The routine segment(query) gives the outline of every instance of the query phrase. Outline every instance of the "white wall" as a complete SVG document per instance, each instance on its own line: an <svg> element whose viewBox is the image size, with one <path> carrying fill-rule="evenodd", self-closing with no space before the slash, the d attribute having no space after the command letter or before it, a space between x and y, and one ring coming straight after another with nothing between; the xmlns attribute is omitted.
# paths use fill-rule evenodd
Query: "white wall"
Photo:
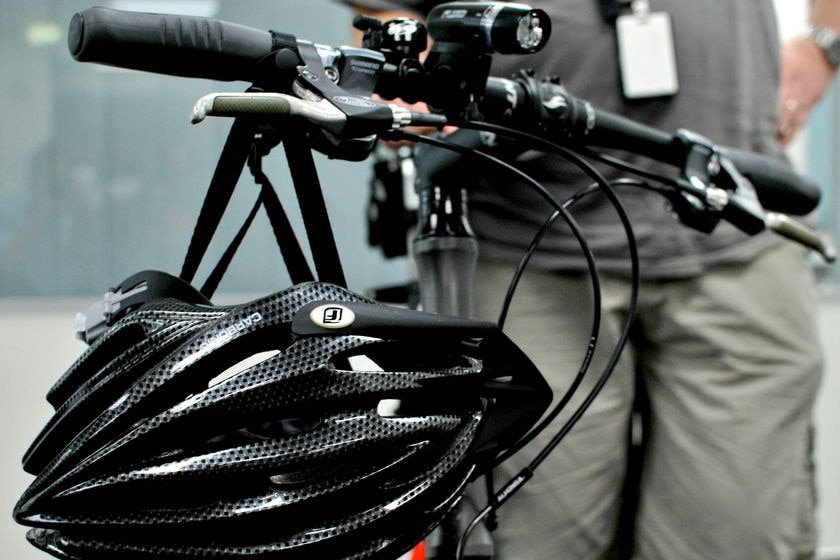
<svg viewBox="0 0 840 560"><path fill-rule="evenodd" d="M818 516L820 524L822 557L833 560L840 559L840 476L840 432L838 428L840 424L840 347L838 343L838 332L840 332L840 298L823 298L820 308L819 320L821 339L826 356L826 365L823 384L816 408L816 467L818 471Z"/></svg>
<svg viewBox="0 0 840 560"><path fill-rule="evenodd" d="M11 518L12 507L33 478L22 471L20 460L31 442L50 417L52 410L44 398L49 388L84 349L85 345L73 337L75 310L71 311L66 305L51 305L40 302L30 304L22 302L0 309L0 451L0 549L0 557L10 560L45 560L49 557L27 543L24 528L15 524Z"/></svg>

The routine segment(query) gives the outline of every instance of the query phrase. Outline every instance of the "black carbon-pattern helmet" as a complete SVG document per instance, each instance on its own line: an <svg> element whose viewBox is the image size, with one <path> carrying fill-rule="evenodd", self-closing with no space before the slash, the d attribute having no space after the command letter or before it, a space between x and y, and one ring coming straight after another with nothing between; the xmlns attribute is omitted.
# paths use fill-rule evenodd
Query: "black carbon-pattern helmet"
<svg viewBox="0 0 840 560"><path fill-rule="evenodd" d="M57 412L24 456L24 469L37 476L15 507L15 520L31 527L27 537L35 546L63 559L267 559L394 558L420 540L457 501L467 483L537 420L550 401L550 391L533 365L493 323L451 318L381 305L333 285L313 281L243 305L218 307L183 289L176 299L162 295L120 310L120 317L99 333L88 349L47 395Z"/></svg>

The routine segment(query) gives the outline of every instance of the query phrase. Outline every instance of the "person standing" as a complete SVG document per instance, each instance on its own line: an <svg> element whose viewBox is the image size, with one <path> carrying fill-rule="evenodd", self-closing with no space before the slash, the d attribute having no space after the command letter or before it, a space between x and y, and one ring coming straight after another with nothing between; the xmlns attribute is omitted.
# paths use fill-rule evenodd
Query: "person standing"
<svg viewBox="0 0 840 560"><path fill-rule="evenodd" d="M815 323L815 288L805 251L771 234L746 235L723 223L709 235L688 229L673 219L658 194L630 188L619 191L634 228L643 280L629 344L609 382L580 421L522 491L500 509L495 541L498 560L618 558L621 527L633 526L632 555L639 559L813 559L816 548L814 472L811 459L812 411L823 365ZM785 45L781 58L772 0L708 0L690 3L676 0L537 0L529 4L552 16L552 39L537 55L495 57L492 74L506 76L521 68L534 68L539 76L559 76L570 93L598 107L670 132L685 127L718 143L784 159L783 145L791 140L832 79L839 61L840 0L814 0L806 33ZM562 394L578 367L588 340L590 284L575 238L558 225L542 244L520 286L505 330L532 357L558 394ZM535 194L512 188L494 188L493 177L484 177L471 192L471 221L482 245L474 290L478 316L495 319L514 266L550 212ZM619 221L605 200L590 196L572 209L595 253L602 280L602 329L593 371L600 371L628 313L630 284L626 237ZM617 54L632 47L621 34L636 31L655 14L677 67L661 89L639 92L651 79ZM590 181L571 165L552 156L526 153L517 164L563 201ZM636 504L621 490L626 482L631 415L636 394L644 395L649 414ZM427 0L343 0L383 20L407 14L421 17L440 2ZM517 472L529 459L527 450L503 466L502 478Z"/></svg>

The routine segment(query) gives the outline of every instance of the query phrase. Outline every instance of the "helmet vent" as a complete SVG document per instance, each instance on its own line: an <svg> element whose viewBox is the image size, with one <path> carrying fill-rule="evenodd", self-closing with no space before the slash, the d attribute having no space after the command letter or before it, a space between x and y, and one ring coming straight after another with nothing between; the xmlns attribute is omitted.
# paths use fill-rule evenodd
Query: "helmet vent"
<svg viewBox="0 0 840 560"><path fill-rule="evenodd" d="M351 371L370 372L376 371L381 372L385 371L383 368L367 355L361 354L355 355L347 356L347 360Z"/></svg>
<svg viewBox="0 0 840 560"><path fill-rule="evenodd" d="M401 416L400 411L403 402L399 399L381 399L377 406L377 414L383 418L395 418Z"/></svg>
<svg viewBox="0 0 840 560"><path fill-rule="evenodd" d="M240 361L229 367L219 374L208 381L207 387L211 388L224 382L247 370L279 354L280 350L275 350L277 349L256 353Z"/></svg>

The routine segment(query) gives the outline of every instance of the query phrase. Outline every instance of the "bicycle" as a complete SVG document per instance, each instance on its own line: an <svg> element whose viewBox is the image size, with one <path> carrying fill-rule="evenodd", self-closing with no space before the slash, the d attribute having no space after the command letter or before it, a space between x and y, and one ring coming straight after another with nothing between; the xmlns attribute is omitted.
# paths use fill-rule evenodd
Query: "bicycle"
<svg viewBox="0 0 840 560"><path fill-rule="evenodd" d="M14 510L17 521L34 527L27 535L35 545L59 558L250 556L273 558L321 557L388 558L407 550L453 509L467 483L529 442L562 408L586 372L586 359L572 387L539 425L550 399L545 381L496 324L431 313L432 301L460 303L462 295L427 298L426 313L383 306L347 291L311 155L312 148L341 159L364 160L380 136L403 136L517 171L476 145L482 136L463 132L461 144L396 132L407 125L456 126L510 136L548 151L568 151L580 131L590 145L636 143L645 154L683 168L678 178L652 177L688 226L710 231L723 218L751 233L770 228L834 259L833 251L805 226L764 207L814 209L819 192L787 170L767 188L768 160L722 149L692 133L666 134L599 111L555 84L524 73L510 80L488 78L490 53L528 52L543 47L550 31L538 26L547 19L538 10L490 2L472 4L461 26L430 14L429 28L438 48L424 66L417 59L419 42L414 34L384 34L374 21L363 21L371 48L331 47L213 20L89 9L73 18L69 42L75 59L177 75L254 83L247 92L211 94L195 103L194 122L210 116L235 117L179 277L156 272L139 273L110 291L79 324L79 333L92 346L47 395L58 411L24 458L25 468L37 477ZM295 287L241 306L216 307L209 301L257 210L266 209ZM190 284L236 181L247 163L261 193L242 229L200 291ZM310 269L260 162L282 142L296 187L318 279ZM498 491L473 525L499 507L531 477L540 462L574 425L573 418L529 467ZM370 99L373 92L427 98L440 112L418 113ZM446 260L469 230L445 229L421 240ZM435 210L434 200L461 209L460 191L443 193L435 171L421 196L426 210ZM493 14L489 45L476 43L476 29L486 29L485 11ZM524 132L493 124L513 116ZM564 203L545 198L573 226ZM420 223L451 224L429 212ZM312 512L318 498L335 511ZM511 92L530 103L510 105ZM530 31L521 43L515 34L522 26ZM564 147L533 134L563 139ZM406 39L383 46L384 36ZM461 224L457 211L445 215ZM581 236L582 252L593 261Z"/></svg>

